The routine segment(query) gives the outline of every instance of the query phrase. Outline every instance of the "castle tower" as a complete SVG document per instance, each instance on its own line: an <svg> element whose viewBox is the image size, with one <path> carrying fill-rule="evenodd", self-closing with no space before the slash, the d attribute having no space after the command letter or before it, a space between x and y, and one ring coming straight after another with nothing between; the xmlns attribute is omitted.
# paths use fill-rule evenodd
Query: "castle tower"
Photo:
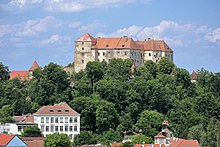
<svg viewBox="0 0 220 147"><path fill-rule="evenodd" d="M89 61L93 61L91 55L92 57L91 50L91 46L95 44L96 43L96 39L93 37L88 33L85 34L75 41L75 46L74 63L74 71L77 72L81 71L81 70L85 69L86 65Z"/></svg>

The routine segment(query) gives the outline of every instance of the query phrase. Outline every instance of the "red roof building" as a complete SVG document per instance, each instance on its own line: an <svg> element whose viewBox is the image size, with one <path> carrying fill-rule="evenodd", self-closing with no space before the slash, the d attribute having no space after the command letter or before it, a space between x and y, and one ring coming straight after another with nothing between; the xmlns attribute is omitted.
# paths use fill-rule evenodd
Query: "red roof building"
<svg viewBox="0 0 220 147"><path fill-rule="evenodd" d="M32 71L38 68L39 68L39 66L36 60L35 60L33 64L30 68L29 71Z"/></svg>
<svg viewBox="0 0 220 147"><path fill-rule="evenodd" d="M18 147L16 146L23 147L27 147L27 143L26 145L18 136L11 134L0 134L0 147Z"/></svg>

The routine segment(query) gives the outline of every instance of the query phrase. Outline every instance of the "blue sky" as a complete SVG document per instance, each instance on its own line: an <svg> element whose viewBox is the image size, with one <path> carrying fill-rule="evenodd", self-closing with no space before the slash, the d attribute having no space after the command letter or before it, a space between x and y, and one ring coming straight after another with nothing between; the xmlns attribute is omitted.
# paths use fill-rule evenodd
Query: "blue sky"
<svg viewBox="0 0 220 147"><path fill-rule="evenodd" d="M27 70L32 64L35 58L42 67L51 62L64 66L74 61L74 40L88 32L95 37L115 37L128 36L140 41L150 37L156 39L164 39L174 51L174 61L177 66L186 69L190 72L197 70L203 67L208 70L214 72L220 72L220 0L126 0L36 0L0 0L0 61L5 65L9 66L10 70Z"/></svg>

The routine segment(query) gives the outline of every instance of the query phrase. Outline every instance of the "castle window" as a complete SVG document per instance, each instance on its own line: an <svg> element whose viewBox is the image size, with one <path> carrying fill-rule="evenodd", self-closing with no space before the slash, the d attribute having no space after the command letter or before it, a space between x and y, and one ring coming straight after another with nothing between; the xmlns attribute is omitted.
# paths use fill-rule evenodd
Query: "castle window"
<svg viewBox="0 0 220 147"><path fill-rule="evenodd" d="M61 112L61 110L58 110L58 112Z"/></svg>
<svg viewBox="0 0 220 147"><path fill-rule="evenodd" d="M127 55L127 52L125 52L125 55Z"/></svg>
<svg viewBox="0 0 220 147"><path fill-rule="evenodd" d="M82 47L82 50L84 50L84 47Z"/></svg>
<svg viewBox="0 0 220 147"><path fill-rule="evenodd" d="M82 53L82 56L84 56L84 53Z"/></svg>
<svg viewBox="0 0 220 147"><path fill-rule="evenodd" d="M100 56L100 53L98 51L98 56Z"/></svg>
<svg viewBox="0 0 220 147"><path fill-rule="evenodd" d="M105 61L105 59L102 60Z"/></svg>
<svg viewBox="0 0 220 147"><path fill-rule="evenodd" d="M84 42L81 43L84 44Z"/></svg>
<svg viewBox="0 0 220 147"><path fill-rule="evenodd" d="M84 60L82 60L82 63L84 63Z"/></svg>
<svg viewBox="0 0 220 147"><path fill-rule="evenodd" d="M149 56L151 56L151 53L149 53Z"/></svg>
<svg viewBox="0 0 220 147"><path fill-rule="evenodd" d="M49 126L46 126L46 132L49 132Z"/></svg>
<svg viewBox="0 0 220 147"><path fill-rule="evenodd" d="M58 132L58 126L55 126L55 131Z"/></svg>
<svg viewBox="0 0 220 147"><path fill-rule="evenodd" d="M103 52L103 56L105 56L105 52Z"/></svg>

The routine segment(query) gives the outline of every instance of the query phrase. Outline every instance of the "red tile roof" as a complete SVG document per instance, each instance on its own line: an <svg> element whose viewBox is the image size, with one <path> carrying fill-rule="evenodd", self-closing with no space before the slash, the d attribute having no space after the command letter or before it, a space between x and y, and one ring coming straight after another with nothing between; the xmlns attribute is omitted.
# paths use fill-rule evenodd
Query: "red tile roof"
<svg viewBox="0 0 220 147"><path fill-rule="evenodd" d="M35 114L79 114L79 113L72 109L67 103L63 102L61 102L61 103L53 105L54 106L50 105L41 107Z"/></svg>
<svg viewBox="0 0 220 147"><path fill-rule="evenodd" d="M0 134L0 146L6 146L15 136L16 135L10 134Z"/></svg>
<svg viewBox="0 0 220 147"><path fill-rule="evenodd" d="M45 138L43 137L22 137L22 139L28 146L29 147L43 147Z"/></svg>
<svg viewBox="0 0 220 147"><path fill-rule="evenodd" d="M32 71L38 68L39 68L39 66L36 60L35 60L33 64L30 68L29 71Z"/></svg>
<svg viewBox="0 0 220 147"><path fill-rule="evenodd" d="M191 80L197 80L197 74L194 70L191 75Z"/></svg>
<svg viewBox="0 0 220 147"><path fill-rule="evenodd" d="M199 144L197 140L188 140L177 138L173 138L173 136L170 140L171 144L169 147L187 147L185 146L190 147L199 147Z"/></svg>
<svg viewBox="0 0 220 147"><path fill-rule="evenodd" d="M161 144L162 145L160 146L160 144L139 144L135 144L134 147L141 147L143 146L141 145L145 145L142 147L161 147L166 147L165 144Z"/></svg>
<svg viewBox="0 0 220 147"><path fill-rule="evenodd" d="M154 138L167 138L163 135L161 134L157 134L159 135L154 136Z"/></svg>
<svg viewBox="0 0 220 147"><path fill-rule="evenodd" d="M88 33L85 34L75 41L78 42L82 42L80 41L87 42L91 42L89 41L96 42L96 39L93 37Z"/></svg>
<svg viewBox="0 0 220 147"><path fill-rule="evenodd" d="M30 115L31 114L25 114L21 116L13 116L12 118L17 122L24 120L24 119Z"/></svg>
<svg viewBox="0 0 220 147"><path fill-rule="evenodd" d="M118 147L123 145L123 143L121 142L115 142L117 143L113 143L112 146L113 147Z"/></svg>
<svg viewBox="0 0 220 147"><path fill-rule="evenodd" d="M17 123L18 124L23 124L30 123L34 123L34 116L32 115L30 115L26 117Z"/></svg>
<svg viewBox="0 0 220 147"><path fill-rule="evenodd" d="M25 70L22 70L18 71L11 71L10 76L10 80L16 78L20 79L21 80L29 80L29 71Z"/></svg>

